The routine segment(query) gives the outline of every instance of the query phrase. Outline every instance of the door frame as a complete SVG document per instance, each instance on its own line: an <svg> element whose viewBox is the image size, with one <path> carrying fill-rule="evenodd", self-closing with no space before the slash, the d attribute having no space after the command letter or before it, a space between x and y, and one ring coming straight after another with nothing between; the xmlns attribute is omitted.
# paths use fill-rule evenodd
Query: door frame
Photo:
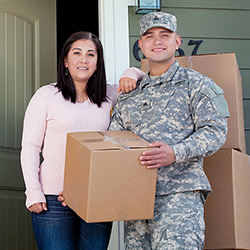
<svg viewBox="0 0 250 250"><path fill-rule="evenodd" d="M99 37L102 42L104 48L105 62L108 83L119 83L119 79L124 70L130 65L129 40L129 35L128 4L127 0L98 0L99 16Z"/></svg>

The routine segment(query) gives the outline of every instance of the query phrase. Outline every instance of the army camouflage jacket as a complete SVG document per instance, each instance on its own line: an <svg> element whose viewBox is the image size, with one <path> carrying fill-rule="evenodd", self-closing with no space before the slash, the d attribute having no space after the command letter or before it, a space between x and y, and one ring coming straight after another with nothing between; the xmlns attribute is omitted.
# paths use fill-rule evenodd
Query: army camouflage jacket
<svg viewBox="0 0 250 250"><path fill-rule="evenodd" d="M119 97L113 111L111 121L110 130L126 130L131 131L150 142L157 141L163 142L171 146L175 152L176 161L170 165L158 169L157 176L156 196L165 195L173 193L197 190L204 190L205 197L210 193L211 189L209 182L203 170L203 158L215 153L225 143L227 132L227 117L229 117L228 107L223 95L223 90L211 79L193 70L185 68L179 65L178 61L174 61L176 62L162 75L153 80L147 73L139 84L137 89L127 94L125 93Z"/></svg>

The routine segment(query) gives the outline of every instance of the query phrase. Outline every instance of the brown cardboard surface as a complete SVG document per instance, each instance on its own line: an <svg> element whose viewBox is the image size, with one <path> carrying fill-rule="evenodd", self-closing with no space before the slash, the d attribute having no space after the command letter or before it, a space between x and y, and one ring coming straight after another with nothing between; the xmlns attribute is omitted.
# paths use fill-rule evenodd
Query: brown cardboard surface
<svg viewBox="0 0 250 250"><path fill-rule="evenodd" d="M245 139L243 106L241 77L237 62L236 57L234 53L227 53L223 54L217 54L203 55L187 56L175 57L182 66L193 69L211 78L223 89L225 93L224 95L229 107L230 114L230 118L228 120L228 134L226 142L222 148L234 148L241 151L241 152L246 153ZM147 59L142 59L141 64L141 69L145 72L149 70L149 67Z"/></svg>
<svg viewBox="0 0 250 250"><path fill-rule="evenodd" d="M206 241L204 249L250 249L250 211L250 167L249 156L233 149L222 149L213 155L205 159L204 164L204 169L210 181L213 191L208 198L205 204L205 215L206 229L205 233Z"/></svg>
<svg viewBox="0 0 250 250"><path fill-rule="evenodd" d="M147 219L153 218L156 181L157 170L147 170L145 166L141 166L138 158L144 150L150 150L147 142L129 131L110 131L108 132L89 132L69 133L67 136L67 143L65 168L64 191L65 200L70 207L82 218L87 222L117 221L122 220Z"/></svg>

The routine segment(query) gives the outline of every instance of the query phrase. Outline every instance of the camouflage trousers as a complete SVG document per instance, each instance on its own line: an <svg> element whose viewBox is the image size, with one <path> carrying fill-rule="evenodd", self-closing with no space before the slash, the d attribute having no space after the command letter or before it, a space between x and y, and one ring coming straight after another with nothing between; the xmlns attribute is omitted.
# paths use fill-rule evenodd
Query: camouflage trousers
<svg viewBox="0 0 250 250"><path fill-rule="evenodd" d="M205 239L204 232L205 228L204 215L204 210L203 206L204 202L204 198L201 191L195 191L191 192L186 192L156 197L155 202L154 218L152 220L124 221L124 227L125 249L128 250L168 250L166 249L177 250L198 250L203 249Z"/></svg>

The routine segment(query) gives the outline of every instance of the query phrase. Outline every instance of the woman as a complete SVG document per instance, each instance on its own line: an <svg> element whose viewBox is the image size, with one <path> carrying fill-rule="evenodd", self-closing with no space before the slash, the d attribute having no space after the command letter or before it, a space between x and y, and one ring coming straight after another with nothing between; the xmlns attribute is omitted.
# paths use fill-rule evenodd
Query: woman
<svg viewBox="0 0 250 250"><path fill-rule="evenodd" d="M106 85L106 80L102 44L96 36L88 32L78 32L71 35L64 44L58 66L58 82L41 87L33 96L27 108L25 115L22 141L21 162L26 188L26 206L32 213L32 223L38 249L54 250L75 249L85 249L98 250L107 249L112 226L112 222L102 223L86 223L80 218L68 207L63 207L57 199L63 188L64 166L66 142L66 136L68 132L91 131L102 131L107 130L110 120L110 111L118 96L117 85ZM40 153L42 153L43 160L40 165Z"/></svg>

